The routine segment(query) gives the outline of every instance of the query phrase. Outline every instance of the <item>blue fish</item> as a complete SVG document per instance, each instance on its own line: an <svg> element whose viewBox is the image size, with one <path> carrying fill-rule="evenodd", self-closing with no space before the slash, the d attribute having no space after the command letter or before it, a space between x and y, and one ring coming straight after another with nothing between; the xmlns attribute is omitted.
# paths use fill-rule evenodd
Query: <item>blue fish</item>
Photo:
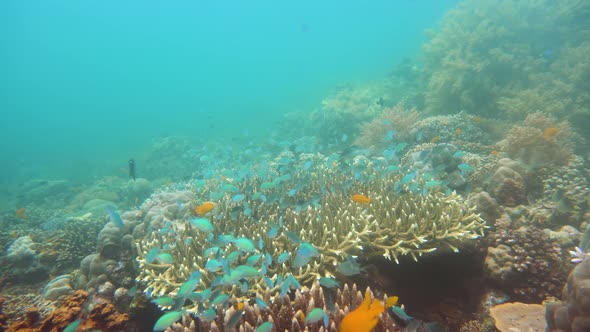
<svg viewBox="0 0 590 332"><path fill-rule="evenodd" d="M352 256L348 254L346 260L338 265L336 271L346 276L352 276L357 275L364 271L364 269L357 263L356 259Z"/></svg>
<svg viewBox="0 0 590 332"><path fill-rule="evenodd" d="M273 238L275 238L278 234L278 227L275 225L273 225L269 231L268 230L267 236L272 239Z"/></svg>
<svg viewBox="0 0 590 332"><path fill-rule="evenodd" d="M277 259L277 263L282 264L287 261L290 255L290 253L286 252L284 252L280 254Z"/></svg>
<svg viewBox="0 0 590 332"><path fill-rule="evenodd" d="M340 283L333 278L327 277L323 277L319 279L319 281L320 285L327 288L336 288L340 287Z"/></svg>
<svg viewBox="0 0 590 332"><path fill-rule="evenodd" d="M406 184L412 181L416 176L417 172L415 171L413 171L402 178L399 182L401 185Z"/></svg>
<svg viewBox="0 0 590 332"><path fill-rule="evenodd" d="M158 319L155 324L153 328L153 331L163 331L165 330L177 321L182 317L183 313L182 311L172 311L165 314Z"/></svg>
<svg viewBox="0 0 590 332"><path fill-rule="evenodd" d="M273 324L272 322L264 322L256 328L255 332L269 332L272 330Z"/></svg>
<svg viewBox="0 0 590 332"><path fill-rule="evenodd" d="M459 159L463 157L465 154L465 152L463 151L457 151L453 154L453 158Z"/></svg>
<svg viewBox="0 0 590 332"><path fill-rule="evenodd" d="M241 194L237 194L232 197L232 202L239 202L243 201L246 197L245 195Z"/></svg>
<svg viewBox="0 0 590 332"><path fill-rule="evenodd" d="M244 237L241 237L234 240L233 243L236 247L244 252L253 252L256 250L253 241L249 239Z"/></svg>
<svg viewBox="0 0 590 332"><path fill-rule="evenodd" d="M160 248L151 248L146 256L146 263L149 264L153 263L158 257L158 256L160 253Z"/></svg>
<svg viewBox="0 0 590 332"><path fill-rule="evenodd" d="M205 218L195 218L191 219L191 224L193 224L198 230L203 232L208 233L213 231L213 226L209 220Z"/></svg>
<svg viewBox="0 0 590 332"><path fill-rule="evenodd" d="M306 316L304 321L305 325L307 325L315 323L323 319L324 327L327 328L329 320L327 315L322 309L318 308L314 308Z"/></svg>
<svg viewBox="0 0 590 332"><path fill-rule="evenodd" d="M77 331L77 330L81 323L82 322L81 319L78 319L69 324L68 325L64 330L64 332L73 332Z"/></svg>
<svg viewBox="0 0 590 332"><path fill-rule="evenodd" d="M169 253L162 253L157 256L157 259L160 263L165 264L172 264L173 262L173 256Z"/></svg>
<svg viewBox="0 0 590 332"><path fill-rule="evenodd" d="M256 303L260 309L265 310L269 308L267 304L261 299L258 297L256 297Z"/></svg>
<svg viewBox="0 0 590 332"><path fill-rule="evenodd" d="M120 228L126 227L125 226L124 222L118 213L109 208L108 210L107 208L107 213L109 214L110 218L115 225Z"/></svg>
<svg viewBox="0 0 590 332"><path fill-rule="evenodd" d="M396 134L397 133L393 130L390 130L384 135L383 140L385 142L389 142L393 140Z"/></svg>
<svg viewBox="0 0 590 332"><path fill-rule="evenodd" d="M462 163L457 166L461 171L462 172L471 172L475 170L472 166L466 163Z"/></svg>

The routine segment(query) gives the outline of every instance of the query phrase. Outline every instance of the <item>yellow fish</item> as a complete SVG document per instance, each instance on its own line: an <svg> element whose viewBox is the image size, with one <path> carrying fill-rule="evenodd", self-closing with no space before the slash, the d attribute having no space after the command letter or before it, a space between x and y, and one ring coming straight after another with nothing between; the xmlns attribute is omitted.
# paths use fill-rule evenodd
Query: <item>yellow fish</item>
<svg viewBox="0 0 590 332"><path fill-rule="evenodd" d="M549 127L544 130L543 135L546 140L550 139L556 136L559 131L559 128L555 127Z"/></svg>
<svg viewBox="0 0 590 332"><path fill-rule="evenodd" d="M25 220L27 219L26 210L26 208L22 207L17 210L16 211L15 216L18 218Z"/></svg>
<svg viewBox="0 0 590 332"><path fill-rule="evenodd" d="M385 303L379 300L374 300L371 295L368 289L365 294L363 303L353 311L349 313L342 319L339 331L342 332L371 332L377 324L379 319L379 315L384 312L386 307L394 306L397 302L397 297L389 297Z"/></svg>
<svg viewBox="0 0 590 332"><path fill-rule="evenodd" d="M195 207L194 210L195 214L198 215L203 215L213 210L215 206L215 203L211 202L204 202L203 204Z"/></svg>
<svg viewBox="0 0 590 332"><path fill-rule="evenodd" d="M354 202L362 204L369 204L371 201L372 200L368 197L364 195L360 194L354 194L356 195L352 195L351 198Z"/></svg>

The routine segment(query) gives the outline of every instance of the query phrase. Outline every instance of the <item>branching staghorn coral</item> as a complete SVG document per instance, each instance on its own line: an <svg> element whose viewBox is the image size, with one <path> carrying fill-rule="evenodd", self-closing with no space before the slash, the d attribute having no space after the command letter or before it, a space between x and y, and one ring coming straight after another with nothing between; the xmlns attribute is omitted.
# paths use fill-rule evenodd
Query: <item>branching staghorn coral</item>
<svg viewBox="0 0 590 332"><path fill-rule="evenodd" d="M351 181L345 172L332 173L339 166L328 159L313 168L295 171L271 188L263 189L266 178L252 177L235 184L239 192L249 191L248 197L225 193L209 217L214 230L208 233L198 229L189 221L184 219L172 221L165 231L151 232L138 243L140 274L137 279L155 295L176 294L180 286L197 270L201 275L201 283L195 287L201 292L215 283L227 293L239 297L263 296L266 292L283 292L286 277L291 276L304 285L309 285L318 277L336 275L336 267L349 255L380 255L397 260L401 255L409 255L415 258L441 248L449 248L456 251L461 240L478 238L485 228L485 222L455 193L448 195L436 192L394 194L393 188L402 175L390 174L379 180L370 160L366 172L375 174L366 181ZM226 261L234 254L228 266L231 271L247 264L257 270L247 276L248 287L241 287L240 282L229 281L220 286L219 280L228 274L228 270L212 269L207 265L209 261L222 257ZM148 262L146 258L152 248L160 248L173 256L172 263ZM295 258L304 242L319 251L304 264L296 265ZM300 197L286 195L281 198L274 197L278 186L280 192L293 185L292 181L305 184ZM350 194L361 192L370 197L370 204L360 204L351 200ZM250 239L253 247L241 251L236 239ZM267 202L256 198L259 189L268 194ZM293 206L299 200L311 203ZM286 204L282 198L294 200ZM205 190L199 195L207 195ZM254 264L247 263L259 259Z"/></svg>

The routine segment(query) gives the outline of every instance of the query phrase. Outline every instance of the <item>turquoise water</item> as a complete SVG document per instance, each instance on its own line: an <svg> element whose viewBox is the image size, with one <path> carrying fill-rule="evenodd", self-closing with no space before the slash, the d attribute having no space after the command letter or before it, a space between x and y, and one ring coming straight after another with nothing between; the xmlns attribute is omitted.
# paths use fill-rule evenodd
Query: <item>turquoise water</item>
<svg viewBox="0 0 590 332"><path fill-rule="evenodd" d="M2 115L0 126L1 185L17 184L31 178L64 178L84 180L112 173L156 138L171 135L191 136L208 143L217 142L224 144L236 137L267 139L274 124L286 111L314 109L334 87L345 82L360 82L382 76L404 57L414 57L425 39L423 30L433 26L453 1L422 2L418 1L372 1L368 3L348 1L304 1L288 2L266 1L179 1L172 3L157 1L73 1L27 2L11 0L0 3L0 108Z"/></svg>

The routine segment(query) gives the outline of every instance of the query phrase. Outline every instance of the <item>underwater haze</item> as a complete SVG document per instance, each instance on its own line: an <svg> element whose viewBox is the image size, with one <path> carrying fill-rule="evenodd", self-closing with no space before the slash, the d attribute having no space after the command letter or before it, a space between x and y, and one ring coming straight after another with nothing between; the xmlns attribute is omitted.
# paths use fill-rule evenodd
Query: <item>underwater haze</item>
<svg viewBox="0 0 590 332"><path fill-rule="evenodd" d="M297 109L310 109L339 84L360 81L383 74L404 57L412 56L424 41L423 30L433 24L454 1L174 1L71 1L31 2L8 0L0 4L0 106L1 113L0 134L2 172L0 184L17 183L30 178L68 178L82 180L110 173L156 138L171 135L189 136L202 141L224 143L236 137L266 137L283 113Z"/></svg>

